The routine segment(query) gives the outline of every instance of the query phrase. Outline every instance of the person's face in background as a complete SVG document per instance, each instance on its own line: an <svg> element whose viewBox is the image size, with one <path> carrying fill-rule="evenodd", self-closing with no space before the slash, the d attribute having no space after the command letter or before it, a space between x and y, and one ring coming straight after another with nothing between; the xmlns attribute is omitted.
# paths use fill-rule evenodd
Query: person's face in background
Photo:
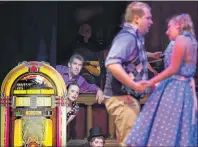
<svg viewBox="0 0 198 147"><path fill-rule="evenodd" d="M79 32L81 36L82 36L87 39L89 39L91 37L92 33L91 27L87 24L83 24L80 28Z"/></svg>
<svg viewBox="0 0 198 147"><path fill-rule="evenodd" d="M95 139L90 142L90 146L93 147L104 147L104 140L103 139L99 137L99 138L96 137Z"/></svg>
<svg viewBox="0 0 198 147"><path fill-rule="evenodd" d="M79 75L83 66L83 62L80 60L76 58L74 58L72 62L68 64L69 70L70 70L70 74L73 76L75 76Z"/></svg>
<svg viewBox="0 0 198 147"><path fill-rule="evenodd" d="M76 85L71 85L68 90L67 92L67 96L70 101L72 102L76 101L79 95L79 91L80 91L79 87Z"/></svg>

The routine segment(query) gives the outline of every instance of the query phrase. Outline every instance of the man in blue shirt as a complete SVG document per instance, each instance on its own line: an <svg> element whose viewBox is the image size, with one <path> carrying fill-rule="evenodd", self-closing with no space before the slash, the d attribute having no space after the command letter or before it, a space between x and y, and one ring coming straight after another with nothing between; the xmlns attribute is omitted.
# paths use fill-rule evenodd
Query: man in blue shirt
<svg viewBox="0 0 198 147"><path fill-rule="evenodd" d="M104 102L107 110L114 120L119 137L118 142L121 146L125 146L125 141L135 121L137 115L139 114L140 108L139 102L135 99L144 97L147 90L135 81L148 80L147 61L147 56L146 52L144 48L143 37L149 30L152 24L153 24L152 19L151 9L149 5L145 3L141 2L131 2L126 9L125 18L125 23L122 30L117 34L112 43L112 45L106 59L105 64L107 71L106 82L104 90L104 95L105 99Z"/></svg>

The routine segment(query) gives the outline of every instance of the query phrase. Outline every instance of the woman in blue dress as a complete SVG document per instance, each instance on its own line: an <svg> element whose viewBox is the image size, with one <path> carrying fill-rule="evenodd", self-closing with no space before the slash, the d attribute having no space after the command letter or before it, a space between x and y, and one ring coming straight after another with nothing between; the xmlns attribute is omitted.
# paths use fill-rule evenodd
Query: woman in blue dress
<svg viewBox="0 0 198 147"><path fill-rule="evenodd" d="M159 82L160 82L144 106L139 116L126 141L127 146L133 146L137 147L144 146L157 147L161 146L165 147L166 146L170 147L179 146L193 147L197 146L197 99L195 89L195 83L193 78L195 74L196 70L197 56L197 42L195 38L194 27L191 18L188 14L182 14L174 16L169 20L168 25L167 31L166 33L170 41L170 43L167 48L165 52L165 56L164 60L165 64L165 70L155 77L147 81L141 81L142 85L146 87L151 86Z"/></svg>

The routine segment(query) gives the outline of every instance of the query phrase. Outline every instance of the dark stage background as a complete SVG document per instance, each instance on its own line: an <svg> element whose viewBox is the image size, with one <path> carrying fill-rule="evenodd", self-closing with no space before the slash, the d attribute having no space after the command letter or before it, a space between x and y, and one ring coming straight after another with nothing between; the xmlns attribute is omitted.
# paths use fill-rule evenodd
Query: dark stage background
<svg viewBox="0 0 198 147"><path fill-rule="evenodd" d="M122 15L124 11L125 7L128 2L124 1L125 2L116 1L118 2L107 2L101 1L95 2L91 1L79 2L70 1L60 2L38 2L0 2L0 47L1 51L0 74L0 84L8 72L21 61L38 60L46 61L53 65L61 63L68 59L71 55L72 49L67 47L68 42L75 38L80 24L84 22L91 24L93 31L93 35L96 40L103 40L108 42L111 35L116 26L120 24ZM198 16L198 2L178 2L180 1L172 2L156 2L149 1L150 6L152 7L153 19L154 23L149 33L146 38L146 46L147 50L152 51L164 50L168 42L167 38L164 33L166 29L166 19L175 13L186 12L191 15L195 25L196 32L197 34Z"/></svg>
<svg viewBox="0 0 198 147"><path fill-rule="evenodd" d="M127 1L121 2L120 1L114 2L94 1L84 2L71 2L67 1L63 2L33 2L0 2L0 47L1 51L0 74L0 84L8 72L21 61L38 60L43 60L49 62L53 65L57 63L62 63L70 57L72 48L67 48L68 42L74 38L78 31L79 25L84 22L87 22L91 24L93 31L93 36L98 40L103 40L108 42L111 35L116 26L120 24L122 15L124 11ZM165 37L166 25L166 19L175 13L186 12L191 15L195 25L196 33L198 32L198 2L193 1L189 2L181 1L170 2L156 1L149 1L150 6L152 7L153 19L154 23L149 33L146 37L146 47L148 51L153 51L164 50L168 42L166 35Z"/></svg>
<svg viewBox="0 0 198 147"><path fill-rule="evenodd" d="M94 2L71 2L67 1L63 2L35 2L0 2L0 49L1 53L0 72L0 85L6 75L6 74L20 62L25 61L37 60L49 62L52 66L65 62L72 54L72 48L67 48L67 44L77 35L79 26L84 22L88 22L92 27L93 38L98 41L104 41L108 46L113 31L121 22L121 18L128 1L106 2L102 1ZM164 50L168 44L168 40L165 34L167 22L165 21L174 14L183 12L191 14L195 27L196 33L198 36L198 2L193 1L189 2L181 1L170 2L166 1L149 1L148 3L152 8L153 19L154 23L149 33L146 37L146 49L151 52ZM107 133L107 128L103 122L102 124L104 133ZM78 126L77 131L81 128L85 135L85 128ZM96 114L101 117L104 117L101 112ZM78 134L77 137L82 138L84 134ZM80 117L85 120L84 116ZM106 46L104 46L102 50L106 48ZM106 115L104 119L105 123Z"/></svg>

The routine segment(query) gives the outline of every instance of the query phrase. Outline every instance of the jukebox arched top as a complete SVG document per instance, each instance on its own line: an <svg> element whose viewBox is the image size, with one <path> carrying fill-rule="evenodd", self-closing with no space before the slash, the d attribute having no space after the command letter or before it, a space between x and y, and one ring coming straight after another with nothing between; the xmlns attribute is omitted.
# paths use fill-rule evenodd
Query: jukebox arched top
<svg viewBox="0 0 198 147"><path fill-rule="evenodd" d="M60 96L63 96L66 91L66 86L63 79L59 73L51 66L44 62L32 61L30 62L23 62L21 63L9 72L5 78L1 87L1 93L5 96L9 96L17 94L52 94Z"/></svg>

